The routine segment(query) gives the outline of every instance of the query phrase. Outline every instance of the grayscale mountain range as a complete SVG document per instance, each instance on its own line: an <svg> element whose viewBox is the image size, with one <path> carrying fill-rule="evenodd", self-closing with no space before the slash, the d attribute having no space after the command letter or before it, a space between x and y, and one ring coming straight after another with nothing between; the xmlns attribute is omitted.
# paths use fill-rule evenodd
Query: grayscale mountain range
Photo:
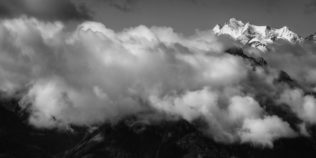
<svg viewBox="0 0 316 158"><path fill-rule="evenodd" d="M268 26L259 26L248 23L250 22L245 23L239 20L234 19L236 18L231 18L228 22L221 26L222 25L217 25L213 28L213 32L217 35L227 35L236 40L240 41L242 44L256 48L262 51L263 52L265 52L269 50L269 45L270 45L277 41L282 40L288 42L292 44L300 44L304 42L316 41L315 40L315 34L312 34L304 38L292 31L286 26L285 26L281 28L275 28Z"/></svg>
<svg viewBox="0 0 316 158"><path fill-rule="evenodd" d="M300 156L309 157L316 154L315 127L312 122L314 114L302 111L289 102L281 102L280 100L288 98L293 101L300 95L312 98L316 96L314 90L306 85L305 81L295 79L285 70L270 70L270 57L265 54L276 53L284 48L279 45L297 49L304 47L305 43L313 45L315 36L313 35L303 38L285 27L278 29L268 26L258 26L242 22L233 18L222 26L217 25L213 28L213 32L216 36L233 41L225 50L226 55L236 58L250 67L255 74L248 74L253 76L246 80L255 80L242 83L250 87L245 89L252 93L256 101L252 101L250 97L239 103L228 105L228 111L221 114L230 113L230 107L233 113L226 116L237 120L248 116L244 121L263 116L263 122L273 119L281 124L273 125L263 125L259 122L253 122L254 127L246 128L245 121L240 128L245 128L241 130L230 126L229 129L238 131L230 133L230 138L220 134L215 134L217 129L213 129L215 125L209 125L207 114L203 115L197 111L195 119L187 119L186 115L171 113L148 104L155 104L150 101L136 95L137 102L147 108L137 112L128 113L112 121L107 121L86 126L66 122L58 113L49 114L48 123L43 117L47 114L36 113L34 106L39 98L28 98L32 89L32 84L21 89L9 93L5 91L1 91L0 122L0 157L54 157L75 158L114 157L118 158L125 157L215 157L296 157ZM190 47L190 41L179 40L177 36L170 37L166 36L156 37L161 28L153 28L157 35L151 36L134 34L138 31L152 34L142 26L133 30L122 32L117 35L99 23L89 22L79 26L74 34L66 41L71 42L82 34L106 40L114 38L113 42L122 42L128 41L124 47L139 50L137 42L145 42L149 40L152 44L166 37L170 39L163 43L168 49L176 49L186 50L181 47L188 47L192 49L202 49L198 47ZM193 99L201 95L202 91L185 98L175 100L171 106L177 106L178 103L189 104L190 108L198 108L191 105L191 102L198 104L201 100ZM56 101L49 98L57 92L49 93L56 88L52 87L46 90L42 86L43 94L48 93L48 99L43 101L45 105ZM269 77L268 71L276 71L271 77L272 87L266 87L266 81L255 78ZM263 55L252 56L248 51L247 47L252 47L259 50ZM288 96L284 96L288 93L273 89L279 87L287 87L284 89L296 90ZM94 92L102 98L108 97L103 90L96 88ZM283 93L279 99L275 98L275 94L269 95L270 92L265 92L265 88L271 89L271 93ZM256 133L257 128L264 130L259 128L269 128L263 135ZM313 108L313 103L308 103L308 98L302 98L307 104L305 108ZM174 38L179 42L180 47L175 45L168 48ZM253 132L254 136L246 136L247 132ZM259 74L267 76L256 76L259 71L267 71ZM227 128L233 121L220 128ZM167 106L167 101L158 106ZM258 108L259 112L255 112L252 108ZM219 71L227 71L221 67ZM64 94L67 100L69 94ZM207 131L214 131L213 135ZM186 114L191 115L190 110ZM236 127L240 123L234 123ZM269 144L270 138L273 144ZM47 39L52 35L48 34ZM203 39L199 37L197 41ZM243 131L245 135L240 135Z"/></svg>
<svg viewBox="0 0 316 158"><path fill-rule="evenodd" d="M309 0L158 0L0 0L0 158L284 158L316 158L316 1Z"/></svg>

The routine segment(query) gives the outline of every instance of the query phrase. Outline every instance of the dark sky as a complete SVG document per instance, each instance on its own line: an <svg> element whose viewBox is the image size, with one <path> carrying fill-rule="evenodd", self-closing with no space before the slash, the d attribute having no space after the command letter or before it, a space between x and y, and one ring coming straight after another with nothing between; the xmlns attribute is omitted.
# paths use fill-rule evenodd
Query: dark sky
<svg viewBox="0 0 316 158"><path fill-rule="evenodd" d="M61 20L65 21L72 20L93 20L102 22L108 27L115 30L120 30L127 27L137 26L141 24L149 26L155 25L158 26L167 26L171 27L177 32L187 34L191 34L197 29L201 30L210 29L217 24L222 24L227 21L232 17L248 22L259 25L269 25L273 27L280 27L285 25L294 31L303 36L316 32L316 0L0 0L0 15L4 16L16 16L22 14L26 14L48 20Z"/></svg>

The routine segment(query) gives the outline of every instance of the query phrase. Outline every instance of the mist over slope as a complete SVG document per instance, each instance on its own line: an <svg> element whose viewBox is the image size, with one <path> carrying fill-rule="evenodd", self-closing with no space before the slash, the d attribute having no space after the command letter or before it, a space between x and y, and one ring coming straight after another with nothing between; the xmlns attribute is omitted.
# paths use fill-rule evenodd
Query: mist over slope
<svg viewBox="0 0 316 158"><path fill-rule="evenodd" d="M203 134L221 143L249 143L261 146L273 147L273 141L283 138L290 138L310 135L309 128L316 123L315 81L315 48L314 43L308 42L298 45L288 42L271 43L272 51L261 54L257 54L236 48L244 45L227 37L213 35L212 30L198 31L193 36L184 36L175 32L170 27L155 27L139 26L116 32L98 22L86 22L79 25L74 29L61 22L44 22L30 17L21 17L14 19L2 19L0 23L0 87L5 95L14 96L17 92L22 93L18 105L29 114L27 118L29 124L39 129L56 129L68 131L73 131L72 126L94 127L107 123L115 123L126 117L133 115L140 116L141 120L149 123L170 120L179 120L183 119L191 123L198 121L204 122L198 128Z"/></svg>

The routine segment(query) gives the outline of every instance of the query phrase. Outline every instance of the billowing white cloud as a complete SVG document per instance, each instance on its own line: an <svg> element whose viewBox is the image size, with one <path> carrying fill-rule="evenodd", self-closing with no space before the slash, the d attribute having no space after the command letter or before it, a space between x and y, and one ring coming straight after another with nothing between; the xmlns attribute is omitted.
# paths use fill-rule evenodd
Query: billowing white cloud
<svg viewBox="0 0 316 158"><path fill-rule="evenodd" d="M256 99L260 95L271 97L289 89L285 86L279 85L275 88L276 70L268 68L253 68L249 63L240 57L225 53L225 49L235 45L232 41L216 37L210 31L198 32L194 35L186 37L176 33L169 27L151 27L141 26L125 29L120 32L116 32L99 23L93 22L85 22L73 30L62 22L43 22L33 18L20 17L22 18L4 20L0 21L0 89L9 93L23 89L27 89L26 93L21 101L21 107L27 109L30 113L29 123L39 128L67 128L71 125L88 126L103 123L109 121L116 121L126 116L152 111L165 114L171 118L181 118L191 122L200 119L205 121L207 127L200 128L217 141L230 142L238 141L271 146L273 140L284 137L294 136L295 132L290 128L288 124L278 117L268 115ZM314 97L307 97L304 102L298 102L304 107L296 113L306 120L313 119L311 110L314 110Z"/></svg>
<svg viewBox="0 0 316 158"><path fill-rule="evenodd" d="M278 138L283 137L293 137L296 135L294 131L290 128L289 124L283 121L279 118L275 116L269 116L262 119L246 119L239 134L240 134L241 140L243 142L250 142L264 146L268 146L272 147L273 145L272 141Z"/></svg>
<svg viewBox="0 0 316 158"><path fill-rule="evenodd" d="M315 124L316 122L316 115L315 117L316 111L316 101L314 97L310 95L304 95L303 91L299 89L295 89L291 90L287 90L282 93L280 97L279 102L288 104L295 113L302 119L309 123Z"/></svg>
<svg viewBox="0 0 316 158"><path fill-rule="evenodd" d="M248 118L256 118L260 116L263 110L261 108L257 102L252 98L248 96L246 97L235 96L231 98L231 102L228 108L228 112L230 113L229 117L230 116L232 120L238 120Z"/></svg>
<svg viewBox="0 0 316 158"><path fill-rule="evenodd" d="M246 65L238 58L219 52L215 52L209 42L196 45L195 37L185 38L179 36L180 40L165 44L166 39L160 39L156 33L149 28L142 26L125 30L117 33L99 23L89 22L79 25L77 29L72 32L65 31L65 27L61 22L47 23L23 17L18 19L6 20L1 21L1 33L8 38L2 38L1 67L1 90L16 90L28 84L30 89L24 100L30 100L37 112L45 114L35 118L41 119L46 116L49 120L53 115L56 120L69 123L86 124L93 122L101 122L116 115L124 113L123 111L133 112L138 111L138 99L148 100L153 94L164 95L174 92L187 91L212 86L222 86L228 84L236 84L247 75ZM90 117L86 109L100 113ZM84 114L79 110L65 110L70 107L77 109L83 108ZM43 105L46 100L50 100L49 104ZM213 45L220 45L215 39ZM73 111L74 115L67 113Z"/></svg>
<svg viewBox="0 0 316 158"><path fill-rule="evenodd" d="M272 52L266 53L262 56L268 61L269 66L282 70L286 71L291 77L298 81L302 84L308 86L312 85L316 83L316 70L315 72L316 66L315 62L316 58L316 48L314 43L308 43L308 42L300 44L293 45L289 43L283 42L285 43L281 42L271 46L272 48L273 46Z"/></svg>

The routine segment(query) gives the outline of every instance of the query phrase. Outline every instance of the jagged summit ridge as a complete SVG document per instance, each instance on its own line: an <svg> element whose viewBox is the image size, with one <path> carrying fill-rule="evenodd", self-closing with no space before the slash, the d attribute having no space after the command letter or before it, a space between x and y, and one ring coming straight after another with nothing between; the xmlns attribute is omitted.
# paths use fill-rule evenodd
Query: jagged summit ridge
<svg viewBox="0 0 316 158"><path fill-rule="evenodd" d="M247 44L260 50L264 52L268 50L267 45L270 44L279 39L287 41L293 44L302 42L304 40L300 36L295 33L285 26L279 29L270 27L271 26L261 26L253 25L248 22L247 23L243 23L243 22L232 17L229 21L222 26L221 25L217 25L213 28L213 32L217 35L228 35L232 37L233 39L238 40L243 44Z"/></svg>

